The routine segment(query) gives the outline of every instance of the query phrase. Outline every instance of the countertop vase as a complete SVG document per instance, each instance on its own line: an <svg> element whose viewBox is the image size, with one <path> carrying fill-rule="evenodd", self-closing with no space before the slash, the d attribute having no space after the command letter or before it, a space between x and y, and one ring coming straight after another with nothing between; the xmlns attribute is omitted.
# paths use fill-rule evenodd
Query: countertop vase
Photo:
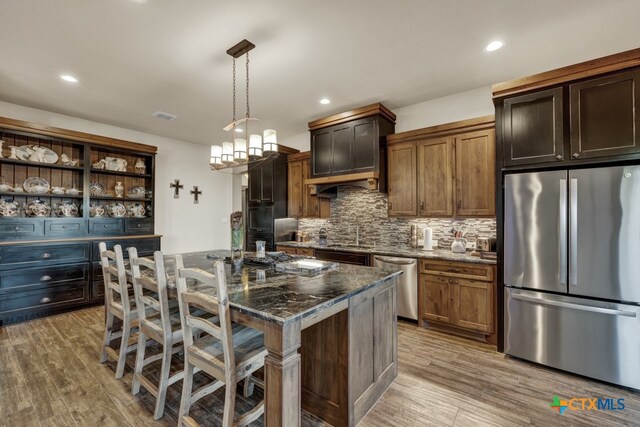
<svg viewBox="0 0 640 427"><path fill-rule="evenodd" d="M463 238L456 238L452 243L451 247L451 251L454 253L465 253L466 249L467 239Z"/></svg>

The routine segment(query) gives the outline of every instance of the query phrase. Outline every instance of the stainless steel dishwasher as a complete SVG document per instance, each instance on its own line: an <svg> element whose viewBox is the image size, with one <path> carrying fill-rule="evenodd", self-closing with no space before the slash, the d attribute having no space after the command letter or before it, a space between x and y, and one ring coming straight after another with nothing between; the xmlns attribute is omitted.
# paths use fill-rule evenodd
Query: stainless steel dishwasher
<svg viewBox="0 0 640 427"><path fill-rule="evenodd" d="M408 258L389 257L374 255L374 267L381 268L390 271L396 271L400 270L404 273L398 278L397 289L397 310L398 316L414 320L418 320L418 294L417 289L418 275L417 260Z"/></svg>

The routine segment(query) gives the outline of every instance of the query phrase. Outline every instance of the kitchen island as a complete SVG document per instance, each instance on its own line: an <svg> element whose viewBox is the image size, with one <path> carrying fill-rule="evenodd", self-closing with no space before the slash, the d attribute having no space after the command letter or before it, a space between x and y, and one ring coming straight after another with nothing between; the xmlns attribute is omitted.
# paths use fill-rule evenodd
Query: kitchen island
<svg viewBox="0 0 640 427"><path fill-rule="evenodd" d="M301 407L335 426L352 426L359 422L397 376L396 278L401 273L390 273L371 268L341 264L338 269L313 277L250 266L234 267L227 263L226 270L232 319L264 332L265 344L269 353L265 362L265 426L299 426ZM225 256L228 251L206 251L183 254L185 267L213 271L214 261L206 255ZM166 256L167 272L171 278L174 273L173 256Z"/></svg>

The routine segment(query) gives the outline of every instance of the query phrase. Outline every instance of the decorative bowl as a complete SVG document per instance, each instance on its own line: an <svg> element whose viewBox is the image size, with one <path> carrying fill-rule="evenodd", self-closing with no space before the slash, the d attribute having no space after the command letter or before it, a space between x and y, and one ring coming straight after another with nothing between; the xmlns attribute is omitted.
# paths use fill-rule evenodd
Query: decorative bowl
<svg viewBox="0 0 640 427"><path fill-rule="evenodd" d="M61 195L65 194L65 188L63 187L52 187L51 189L51 193L54 194Z"/></svg>
<svg viewBox="0 0 640 427"><path fill-rule="evenodd" d="M77 188L66 189L66 194L72 196L76 196L80 194L80 190L76 189Z"/></svg>

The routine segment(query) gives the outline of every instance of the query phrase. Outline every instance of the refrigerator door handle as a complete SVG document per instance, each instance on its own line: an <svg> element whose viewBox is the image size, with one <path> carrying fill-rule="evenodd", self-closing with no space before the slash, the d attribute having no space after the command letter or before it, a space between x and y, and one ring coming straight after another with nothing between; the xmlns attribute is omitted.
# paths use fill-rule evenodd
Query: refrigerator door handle
<svg viewBox="0 0 640 427"><path fill-rule="evenodd" d="M632 311L621 310L604 308L578 304L552 300L514 293L511 297L518 300L553 306L564 308L611 315L629 317L636 317L636 313Z"/></svg>
<svg viewBox="0 0 640 427"><path fill-rule="evenodd" d="M567 272L567 184L566 179L559 179L559 229L558 244L559 266L559 280L560 284L566 286Z"/></svg>
<svg viewBox="0 0 640 427"><path fill-rule="evenodd" d="M569 267L570 271L570 286L577 286L577 253L578 249L577 244L578 222L578 180L575 178L570 178L570 244L569 251L570 263Z"/></svg>

